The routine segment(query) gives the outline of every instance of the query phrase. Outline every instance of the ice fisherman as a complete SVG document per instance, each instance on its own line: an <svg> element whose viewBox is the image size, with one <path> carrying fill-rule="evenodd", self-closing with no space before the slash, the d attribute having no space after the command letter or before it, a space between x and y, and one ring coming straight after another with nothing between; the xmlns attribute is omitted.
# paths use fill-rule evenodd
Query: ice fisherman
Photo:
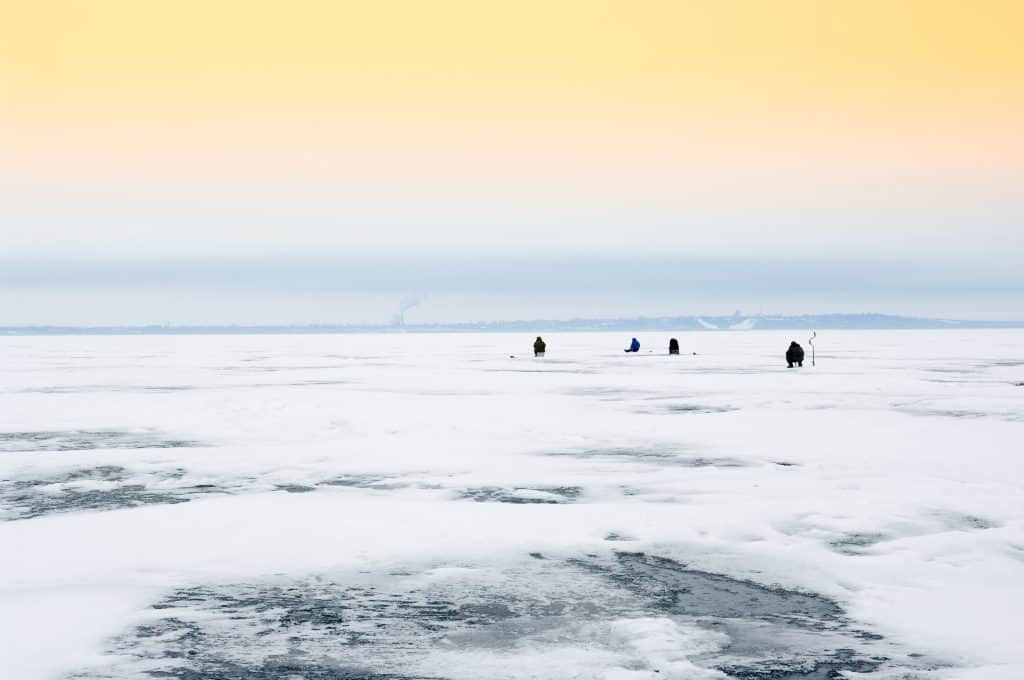
<svg viewBox="0 0 1024 680"><path fill-rule="evenodd" d="M677 338L671 338L669 342L669 355L679 355L679 344Z"/></svg>
<svg viewBox="0 0 1024 680"><path fill-rule="evenodd" d="M788 368L792 368L794 363L801 367L804 359L804 350L797 342L792 341L785 355L788 366Z"/></svg>
<svg viewBox="0 0 1024 680"><path fill-rule="evenodd" d="M633 337L630 344L630 348L623 350L628 353L631 352L633 353L638 352L640 348L640 344L638 340L634 337Z"/></svg>
<svg viewBox="0 0 1024 680"><path fill-rule="evenodd" d="M535 357L544 357L546 349L546 344L539 335L534 342L533 347Z"/></svg>

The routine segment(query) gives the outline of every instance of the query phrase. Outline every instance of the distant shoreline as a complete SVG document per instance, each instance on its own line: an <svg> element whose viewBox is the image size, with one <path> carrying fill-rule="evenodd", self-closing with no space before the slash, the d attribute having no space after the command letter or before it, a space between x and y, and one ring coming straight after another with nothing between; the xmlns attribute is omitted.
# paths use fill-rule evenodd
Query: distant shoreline
<svg viewBox="0 0 1024 680"><path fill-rule="evenodd" d="M81 335L261 335L284 334L305 335L324 334L417 333L585 332L615 331L632 332L655 331L729 331L742 332L764 330L917 330L952 329L1024 329L1024 321L986 321L952 320L877 314L825 314L819 315L694 316L476 322L396 325L388 324L253 325L180 325L106 326L60 326L56 325L0 326L0 336Z"/></svg>

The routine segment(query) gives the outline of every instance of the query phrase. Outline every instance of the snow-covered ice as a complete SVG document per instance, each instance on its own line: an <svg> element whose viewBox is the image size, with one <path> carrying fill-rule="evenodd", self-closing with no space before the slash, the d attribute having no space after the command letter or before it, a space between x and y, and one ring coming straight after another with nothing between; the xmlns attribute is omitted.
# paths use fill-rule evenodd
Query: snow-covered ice
<svg viewBox="0 0 1024 680"><path fill-rule="evenodd" d="M18 337L0 338L0 679L449 678L761 679L834 678L1020 680L1024 674L1024 331L946 331L821 332L816 365L787 370L782 353L797 333L712 331L680 334L681 356L667 356L668 334L646 334L640 354L623 354L620 334L547 335L547 357L534 360L528 334Z"/></svg>

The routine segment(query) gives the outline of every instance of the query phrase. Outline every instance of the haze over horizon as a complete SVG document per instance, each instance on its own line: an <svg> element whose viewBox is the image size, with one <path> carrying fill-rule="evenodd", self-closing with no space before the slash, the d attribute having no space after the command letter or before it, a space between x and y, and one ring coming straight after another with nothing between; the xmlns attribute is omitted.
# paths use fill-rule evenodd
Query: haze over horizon
<svg viewBox="0 0 1024 680"><path fill-rule="evenodd" d="M1018 268L976 269L962 262L943 266L884 261L638 257L405 257L387 257L276 259L272 261L223 259L80 263L42 260L0 267L0 325L348 325L389 323L404 306L408 323L462 323L575 318L619 318L745 314L879 313L950 319L1004 321L1024 321L1018 302L1024 292L1024 280Z"/></svg>
<svg viewBox="0 0 1024 680"><path fill-rule="evenodd" d="M990 320L1022 318L1024 191L1024 4L998 0L963 4L926 2L584 2L495 4L450 0L436 3L180 2L172 6L116 0L0 2L0 324L386 323L408 294L426 298L409 316L424 322L723 313L877 312Z"/></svg>

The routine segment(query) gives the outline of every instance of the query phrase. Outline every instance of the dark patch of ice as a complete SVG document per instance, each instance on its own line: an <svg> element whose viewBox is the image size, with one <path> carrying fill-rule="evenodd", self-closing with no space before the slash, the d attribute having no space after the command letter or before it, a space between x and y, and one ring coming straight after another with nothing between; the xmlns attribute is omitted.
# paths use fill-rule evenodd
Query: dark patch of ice
<svg viewBox="0 0 1024 680"><path fill-rule="evenodd" d="M672 413L687 413L700 414L723 413L739 410L737 407L709 405L690 404L670 404L662 407L663 410Z"/></svg>
<svg viewBox="0 0 1024 680"><path fill-rule="evenodd" d="M381 674L358 668L337 668L298 658L294 659L285 657L281 659L269 660L258 665L250 665L221 660L202 665L201 669L181 668L152 673L151 677L169 678L176 680L431 680L422 676L415 678L387 673Z"/></svg>
<svg viewBox="0 0 1024 680"><path fill-rule="evenodd" d="M960 409L906 409L905 411L913 415L926 416L933 416L970 419L981 418L991 415L993 415L985 412Z"/></svg>
<svg viewBox="0 0 1024 680"><path fill-rule="evenodd" d="M712 467L721 468L734 468L749 467L750 463L739 459L722 457L692 456L670 447L609 447L571 451L555 451L544 453L548 456L577 458L582 459L614 459L647 462L651 464L698 468Z"/></svg>
<svg viewBox="0 0 1024 680"><path fill-rule="evenodd" d="M647 394L637 390L620 387L609 386L605 387L584 387L567 389L563 393L572 396L595 397L602 401L617 402L642 394Z"/></svg>
<svg viewBox="0 0 1024 680"><path fill-rule="evenodd" d="M400 482L390 481L395 479L394 477L366 474L352 474L339 476L320 482L321 485L330 486L361 488L384 490L391 490L405 487L407 484Z"/></svg>
<svg viewBox="0 0 1024 680"><path fill-rule="evenodd" d="M840 554L851 555L864 555L866 550L881 542L892 539L891 537L882 533L862 532L852 532L843 534L829 542L829 547Z"/></svg>
<svg viewBox="0 0 1024 680"><path fill-rule="evenodd" d="M148 648L149 664L156 667L138 669L125 675L112 676L102 672L81 672L70 675L68 680L76 680L127 677L169 678L177 680L414 680L406 676L387 673L376 673L365 668L342 666L326 658L309 655L297 644L258 660L239 659L217 653L215 647L218 643L216 632L206 629L198 622L169 617L157 623L143 625L135 630L136 639ZM255 642L268 633L262 631L255 631ZM220 608L223 613L232 614L241 610ZM331 622L329 616L317 623L328 626ZM167 608L172 605L158 605L155 609Z"/></svg>
<svg viewBox="0 0 1024 680"><path fill-rule="evenodd" d="M864 660L853 658L845 658L852 654L852 650L835 650L834 660L823 662L805 662L802 669L785 668L771 669L723 666L718 668L734 680L839 680L850 677L848 673L866 674L877 670L883 660ZM909 676L903 676L904 680L910 680Z"/></svg>
<svg viewBox="0 0 1024 680"><path fill-rule="evenodd" d="M446 633L456 628L493 625L518 615L506 603L470 597L457 603L439 593L421 592L371 585L346 585L314 578L278 585L269 583L181 589L153 606L154 612L167 612L115 642L114 651L144 664L122 675L101 670L77 673L73 678L150 677L189 679L290 678L289 672L303 678L394 679L411 677L394 668L367 669L365 659L407 653L419 639L439 642ZM392 641L399 641L399 647L389 647Z"/></svg>
<svg viewBox="0 0 1024 680"><path fill-rule="evenodd" d="M33 478L0 479L0 521L22 520L51 514L87 510L111 510L157 504L175 504L187 502L197 497L218 494L236 494L272 490L294 493L310 493L322 487L354 487L385 491L415 486L419 488L439 488L421 484L388 480L393 478L374 475L354 475L338 477L322 481L282 481L257 477L232 478L211 483L206 479L192 485L183 480L189 473L184 469L132 470L118 465L100 465L56 474L52 473Z"/></svg>
<svg viewBox="0 0 1024 680"><path fill-rule="evenodd" d="M676 561L639 552L618 552L613 562L606 563L575 560L573 562L587 569L604 573L619 584L642 595L659 609L689 616L712 616L720 618L744 618L781 620L794 625L808 625L822 629L834 627L841 619L842 611L835 603L817 595L761 585L716 574L691 569Z"/></svg>
<svg viewBox="0 0 1024 680"><path fill-rule="evenodd" d="M997 528L1001 525L997 522L977 515L942 512L937 513L943 518L945 524L950 528L954 530L985 530Z"/></svg>
<svg viewBox="0 0 1024 680"><path fill-rule="evenodd" d="M667 460L679 459L681 456L677 451L667 447L610 447L606 448L600 448L577 450L555 451L548 452L544 455L558 457L589 458L626 458L653 459L659 462Z"/></svg>
<svg viewBox="0 0 1024 680"><path fill-rule="evenodd" d="M306 485L296 484L279 484L274 487L278 490L285 491L289 493L307 493L315 491L315 487Z"/></svg>
<svg viewBox="0 0 1024 680"><path fill-rule="evenodd" d="M211 484L186 485L155 489L137 481L141 478L161 483L182 478L185 472L179 469L150 473L144 476L135 475L121 466L104 465L70 472L45 478L25 480L0 480L0 505L6 508L2 520L23 520L58 513L82 511L112 510L158 504L174 504L187 502L196 496L224 492Z"/></svg>
<svg viewBox="0 0 1024 680"><path fill-rule="evenodd" d="M719 670L738 680L834 680L850 673L929 668L927 659L907 654L875 633L853 628L838 604L821 596L688 568L678 561L642 553L619 552L609 556L591 555L565 561L531 553L532 560L495 571L494 566L452 571L442 578L416 578L423 568L343 577L323 577L184 588L153 605L151 620L111 642L112 666L77 673L73 678L157 678L239 680L243 678L368 679L426 677L416 672L417 664L438 650L467 653L468 659L497 650L513 658L517 647L616 645L586 632L604 623L639 617L663 617L727 634L728 645L692 659L698 665ZM628 661L637 670L655 670L641 654ZM627 648L611 646L615 654L635 654Z"/></svg>
<svg viewBox="0 0 1024 680"><path fill-rule="evenodd" d="M642 412L649 413L665 412L674 413L722 413L740 410L739 406L727 404L713 404L701 403L701 399L709 395L693 394L659 394L645 397L640 401L644 402L641 408Z"/></svg>
<svg viewBox="0 0 1024 680"><path fill-rule="evenodd" d="M544 487L478 487L466 489L459 493L459 498L479 502L494 502L520 504L557 504L573 502L577 500L582 492L582 488L575 486L564 486ZM541 492L532 496L531 492Z"/></svg>
<svg viewBox="0 0 1024 680"><path fill-rule="evenodd" d="M197 389L196 385L136 385L100 384L98 385L59 385L32 387L18 389L16 393L61 394L104 393L108 392L117 393L171 393Z"/></svg>
<svg viewBox="0 0 1024 680"><path fill-rule="evenodd" d="M163 433L148 430L136 431L93 430L67 430L63 431L7 432L0 433L0 453L50 451L78 451L100 449L138 449L196 447L202 444L193 440L169 438Z"/></svg>
<svg viewBox="0 0 1024 680"><path fill-rule="evenodd" d="M929 417L943 417L963 419L997 418L1003 420L1014 422L1024 421L1024 413L1017 411L980 411L964 409L918 408L900 408L899 410L911 415Z"/></svg>
<svg viewBox="0 0 1024 680"><path fill-rule="evenodd" d="M882 636L851 628L838 604L819 595L771 586L689 568L674 560L642 553L618 552L614 562L579 561L582 567L604 573L611 579L639 595L655 608L669 613L694 617L704 625L727 633L731 642L726 648L701 660L736 679L759 680L833 679L845 677L844 672L871 672L892 660L864 642L881 642Z"/></svg>

